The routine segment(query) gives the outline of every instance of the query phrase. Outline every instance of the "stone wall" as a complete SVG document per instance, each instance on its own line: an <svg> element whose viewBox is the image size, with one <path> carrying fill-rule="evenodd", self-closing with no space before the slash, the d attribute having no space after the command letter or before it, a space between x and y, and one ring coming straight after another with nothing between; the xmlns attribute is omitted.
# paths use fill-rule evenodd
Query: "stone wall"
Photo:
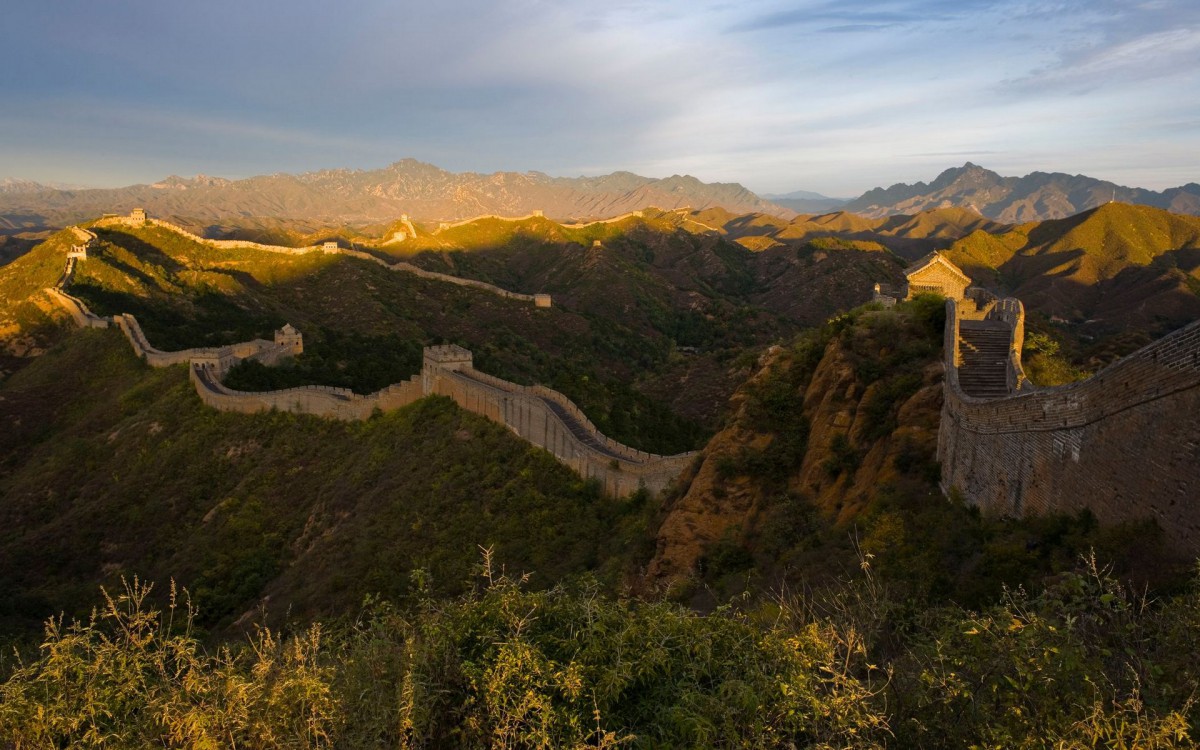
<svg viewBox="0 0 1200 750"><path fill-rule="evenodd" d="M431 386L431 392L452 398L463 408L505 425L520 437L544 449L585 478L598 480L606 495L618 497L643 488L658 493L679 477L696 456L695 452L666 456L645 453L620 444L602 435L572 402L556 392L536 386L519 386L468 368L427 371L424 376Z"/></svg>
<svg viewBox="0 0 1200 750"><path fill-rule="evenodd" d="M435 235L447 230L486 220L497 220L509 222L519 222L544 217L544 212L540 210L535 210L529 214L522 216L514 217L491 214L480 215L475 217L453 222L441 222L438 227L433 233Z"/></svg>
<svg viewBox="0 0 1200 750"><path fill-rule="evenodd" d="M188 374L202 402L218 410L248 413L275 410L346 420L365 420L376 410L386 411L410 404L425 396L435 394L450 397L461 407L509 427L514 433L533 444L543 448L584 477L597 479L609 496L623 496L644 487L657 493L677 478L692 460L696 453L662 456L632 449L603 436L572 402L560 393L538 386L520 386L472 369L469 352L458 347L428 347L421 375L365 396L340 388L311 386L275 391L250 393L231 390L220 382L220 369L194 358ZM456 350L466 355L456 359L430 356L439 349Z"/></svg>
<svg viewBox="0 0 1200 750"><path fill-rule="evenodd" d="M112 320L108 318L98 316L91 312L84 302L69 294L66 290L73 280L77 265L82 258L72 252L67 254L63 270L54 287L45 289L52 302L56 303L66 311L76 325L80 327L107 328ZM76 227L71 227L78 237L85 230L80 230Z"/></svg>
<svg viewBox="0 0 1200 750"><path fill-rule="evenodd" d="M562 227L576 229L585 228L590 226L610 224L620 222L633 217L641 218L645 215L642 210L635 210L616 217L586 222L568 223L562 224Z"/></svg>
<svg viewBox="0 0 1200 750"><path fill-rule="evenodd" d="M254 359L271 366L297 353L296 347L260 339L218 347L191 348L172 352L161 351L150 344L135 317L130 314L113 315L113 321L125 335L138 357L154 367L167 367L179 364L199 363L220 378L241 360Z"/></svg>
<svg viewBox="0 0 1200 750"><path fill-rule="evenodd" d="M128 217L110 216L93 222L93 226L104 228L126 226L137 228L148 226L158 227L183 236L196 243L223 250L242 249L292 255L297 255L320 251L321 246L292 247L269 245L242 240L216 240L202 237L174 224L157 219L149 218L144 221L136 221Z"/></svg>
<svg viewBox="0 0 1200 750"><path fill-rule="evenodd" d="M375 263L393 271L405 272L419 277L480 289L505 298L533 302L538 307L551 307L549 294L528 294L512 292L483 281L455 276L429 271L407 262L401 261L390 264L376 256L360 251L340 248L337 253Z"/></svg>
<svg viewBox="0 0 1200 750"><path fill-rule="evenodd" d="M989 512L1017 516L1089 509L1105 523L1153 517L1175 546L1190 553L1200 552L1200 320L1120 360L1086 381L1060 387L1029 388L1019 361L1023 314L1016 305L1002 299L987 314L1013 324L1014 342L1010 364L1010 387L1019 389L1009 398L986 400L967 397L958 386L957 351L958 304L948 301L945 395L938 446L944 491L959 491L966 500Z"/></svg>
<svg viewBox="0 0 1200 750"><path fill-rule="evenodd" d="M110 323L109 319L93 314L82 301L57 288L49 288L45 290L52 299L68 313L76 325L80 327L101 328L108 328ZM64 273L64 277L69 277L69 273Z"/></svg>
<svg viewBox="0 0 1200 750"><path fill-rule="evenodd" d="M244 392L230 389L221 382L225 374L240 361L253 358L270 366L303 350L302 337L287 326L276 334L276 341L257 340L219 347L192 348L173 352L160 351L150 343L134 315L120 313L112 318L139 357L155 368L187 363L189 378L202 402L215 409L247 413L276 410L347 420L364 420L376 412L399 408L430 394L448 395L463 408L505 425L524 439L547 450L584 477L596 479L610 496L623 496L644 487L657 493L677 478L693 459L695 452L663 457L634 449L605 437L572 401L559 392L540 386L521 386L474 370L471 352L453 345L426 347L421 375L364 396L342 388L311 386L264 392ZM77 324L85 327L99 321L107 328L108 320L95 317L82 303L58 288L46 290L71 313ZM68 283L76 260L69 258L59 287Z"/></svg>
<svg viewBox="0 0 1200 750"><path fill-rule="evenodd" d="M189 369L189 377L202 401L207 405L218 410L251 413L275 410L345 420L366 420L377 410L385 411L411 404L425 395L418 376L365 396L354 393L348 389L319 386L307 386L275 391L259 392L245 392L229 389L221 383L216 371L200 362L193 362Z"/></svg>

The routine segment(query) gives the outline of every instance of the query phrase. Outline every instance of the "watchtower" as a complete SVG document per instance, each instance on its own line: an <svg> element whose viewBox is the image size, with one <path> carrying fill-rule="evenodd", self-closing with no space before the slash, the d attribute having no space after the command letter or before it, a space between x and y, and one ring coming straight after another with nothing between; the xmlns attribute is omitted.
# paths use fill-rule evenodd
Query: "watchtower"
<svg viewBox="0 0 1200 750"><path fill-rule="evenodd" d="M147 219L146 211L142 208L135 208L130 212L129 219L130 222L137 225L142 225L146 223Z"/></svg>
<svg viewBox="0 0 1200 750"><path fill-rule="evenodd" d="M289 323L284 325L281 329L275 331L274 340L277 345L289 349L293 355L298 355L303 353L303 338L301 333Z"/></svg>
<svg viewBox="0 0 1200 750"><path fill-rule="evenodd" d="M905 270L907 285L904 299L911 299L920 293L937 293L948 299L962 300L972 280L965 273L940 253L935 251L917 261Z"/></svg>

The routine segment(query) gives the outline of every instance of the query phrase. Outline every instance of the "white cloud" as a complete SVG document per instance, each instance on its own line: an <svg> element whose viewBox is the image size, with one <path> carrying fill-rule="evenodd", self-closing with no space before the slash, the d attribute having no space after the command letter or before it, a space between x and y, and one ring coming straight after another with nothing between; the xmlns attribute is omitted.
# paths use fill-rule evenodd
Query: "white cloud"
<svg viewBox="0 0 1200 750"><path fill-rule="evenodd" d="M14 23L30 32L0 51L0 62L22 72L0 84L9 112L0 117L0 158L26 153L78 152L86 163L89 140L148 169L246 174L334 166L375 166L412 155L452 169L537 169L554 174L599 173L625 168L662 176L677 171L784 192L800 187L845 195L891 181L927 179L959 160L952 153L982 154L984 165L1000 170L1020 165L1087 172L1091 165L1135 177L1145 164L1144 184L1165 180L1191 162L1200 113L1200 5L1187 0L884 0L880 2L752 0L744 3L631 0L600 4L590 0L446 0L437 4L352 0L340 5L264 0L251 4L222 0L180 6L148 0L118 0L103 4L66 0L18 9ZM64 46L61 25L66 16L90 33ZM72 112L84 103L93 118L90 126Z"/></svg>

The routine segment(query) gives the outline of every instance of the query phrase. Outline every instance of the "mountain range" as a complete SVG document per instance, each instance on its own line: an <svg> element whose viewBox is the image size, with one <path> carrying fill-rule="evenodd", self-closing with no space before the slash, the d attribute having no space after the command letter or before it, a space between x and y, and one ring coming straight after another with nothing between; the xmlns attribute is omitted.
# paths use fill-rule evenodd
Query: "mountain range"
<svg viewBox="0 0 1200 750"><path fill-rule="evenodd" d="M189 178L172 176L156 183L104 189L83 189L17 180L0 180L0 234L14 234L58 228L109 212L126 212L135 207L203 231L214 226L233 227L263 219L359 225L391 221L404 214L423 221L450 221L490 214L517 216L540 211L557 220L603 219L650 207L706 209L719 207L736 214L759 213L787 219L840 211L875 219L945 208L961 208L1005 224L1065 218L1111 201L1152 206L1180 214L1200 214L1200 184L1192 183L1160 192L1123 186L1082 175L1036 172L1020 177L1005 177L972 163L943 171L934 181L875 188L850 201L805 191L759 196L737 183L706 183L686 174L657 179L622 171L595 177L552 177L539 172L453 173L410 158L376 170L333 169L299 174L272 174L236 180L200 175Z"/></svg>
<svg viewBox="0 0 1200 750"><path fill-rule="evenodd" d="M172 176L153 184L106 189L72 190L36 189L0 192L0 227L34 229L64 226L108 212L125 212L140 206L152 214L201 224L237 217L268 217L347 223L366 223L396 219L403 213L422 220L457 220L487 214L514 216L540 211L556 219L608 218L651 206L667 208L722 206L738 212L762 211L789 216L795 212L765 201L739 184L705 183L693 177L677 175L662 179L646 178L624 171L596 177L558 178L536 172L452 173L408 158L378 170L333 169L301 174L274 174L235 180L200 175L190 178Z"/></svg>
<svg viewBox="0 0 1200 750"><path fill-rule="evenodd" d="M875 188L841 207L845 211L875 218L899 214L912 214L929 209L954 207L965 208L997 221L1011 223L1065 218L1111 201L1150 206L1182 214L1200 214L1200 184L1192 183L1158 192L1144 189L1127 187L1085 176L1060 173L1033 172L1023 177L1005 177L967 161L963 167L946 170L930 183L896 184L886 188Z"/></svg>

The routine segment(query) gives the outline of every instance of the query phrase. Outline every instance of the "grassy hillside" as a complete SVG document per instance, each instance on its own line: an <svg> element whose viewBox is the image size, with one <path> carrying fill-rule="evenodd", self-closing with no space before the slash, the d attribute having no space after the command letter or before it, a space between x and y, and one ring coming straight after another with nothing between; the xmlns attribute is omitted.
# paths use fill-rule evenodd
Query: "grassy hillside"
<svg viewBox="0 0 1200 750"><path fill-rule="evenodd" d="M72 233L64 231L54 234L10 263L0 266L0 381L25 365L64 334L63 315L51 302L43 290L54 285L63 272L66 254L75 239Z"/></svg>
<svg viewBox="0 0 1200 750"><path fill-rule="evenodd" d="M1007 232L993 235L977 232L955 243L947 255L971 276L996 285L1000 291L1021 298L1028 310L1063 320L1068 336L1078 342L1136 330L1155 337L1200 317L1200 218L1174 214L1150 207L1113 203L1065 219L1020 225Z"/></svg>
<svg viewBox="0 0 1200 750"><path fill-rule="evenodd" d="M212 745L323 747L427 746L788 747L1193 747L1198 679L1192 651L1200 615L1195 584L1156 588L1156 599L1128 593L1117 576L1161 584L1173 561L1159 558L1152 524L1097 528L1090 516L989 520L937 494L933 442L939 403L940 300L927 298L891 311L860 307L768 354L736 398L730 423L711 443L690 487L659 510L642 495L617 503L505 430L435 397L355 425L282 414L226 415L201 406L180 367L154 371L136 360L116 331L79 331L0 385L0 626L12 633L58 610L81 618L77 624L52 624L24 663L0 660L0 738L35 746ZM630 597L622 584L679 542L679 527L699 528L697 510L725 513L725 527L701 542L695 574L665 592L711 613ZM152 301L159 278L176 284L182 273L137 275L126 271ZM161 582L154 593L119 580L134 575Z"/></svg>
<svg viewBox="0 0 1200 750"><path fill-rule="evenodd" d="M423 572L432 593L457 591L483 545L494 547L497 562L531 574L536 585L548 585L573 573L592 571L611 583L636 544L643 508L599 499L599 491L553 459L494 424L459 410L449 400L433 398L365 422L350 424L285 414L227 415L202 406L180 368L153 370L136 360L116 331L81 331L0 386L5 424L0 431L0 560L0 619L7 625L30 625L53 613L84 614L96 585L135 575L163 581L173 577L194 592L203 626L228 625L268 596L275 615L305 618L352 609L370 592L402 600L412 592L415 570Z"/></svg>
<svg viewBox="0 0 1200 750"><path fill-rule="evenodd" d="M715 424L743 373L738 355L821 321L841 307L863 300L875 280L894 280L900 264L889 254L842 248L781 247L757 254L714 236L682 231L683 213L650 213L646 217L576 228L536 218L523 222L483 221L420 237L421 242L452 242L455 249L428 250L411 258L426 268L484 280L515 291L548 291L556 297L553 310L538 310L482 292L393 272L363 261L334 256L291 256L250 251L217 251L158 228L99 230L103 249L78 272L74 291L100 313L130 312L138 316L153 344L164 349L225 343L268 334L286 320L306 334L306 353L292 369L269 372L257 367L232 375L237 387L253 389L312 382L369 391L410 376L417 369L422 345L452 340L474 350L479 368L520 383L545 383L569 395L607 435L640 448L665 454L693 448Z"/></svg>
<svg viewBox="0 0 1200 750"><path fill-rule="evenodd" d="M680 413L655 400L643 386L669 358L674 344L663 334L649 338L616 320L586 317L560 305L548 310L478 290L391 271L360 259L318 254L293 256L255 251L217 251L160 228L101 230L102 251L81 265L72 290L100 314L134 313L154 345L165 350L265 337L288 321L305 333L305 353L292 367L275 370L249 367L232 375L232 383L247 390L310 383L341 386L365 393L404 379L419 371L422 346L450 341L470 347L480 370L518 382L547 384L572 397L607 435L634 446L660 453L674 453L696 447L717 409ZM717 393L725 393L727 372L712 373Z"/></svg>

